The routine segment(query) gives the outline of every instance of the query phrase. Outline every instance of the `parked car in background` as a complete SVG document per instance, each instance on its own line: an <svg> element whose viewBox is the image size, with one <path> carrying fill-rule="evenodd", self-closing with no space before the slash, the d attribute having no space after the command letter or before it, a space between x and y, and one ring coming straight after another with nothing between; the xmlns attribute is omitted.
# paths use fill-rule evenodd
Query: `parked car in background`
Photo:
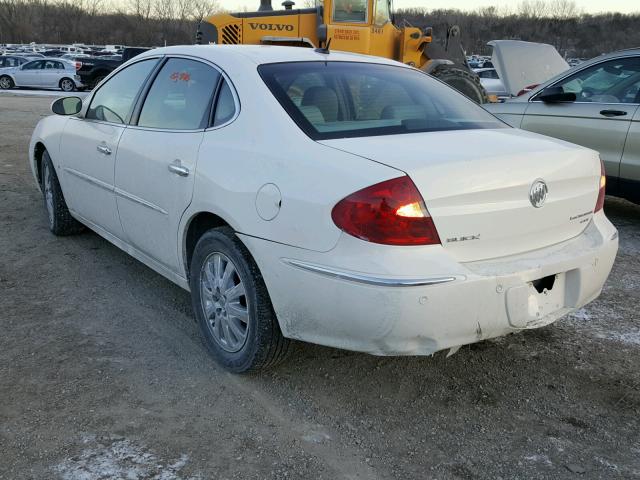
<svg viewBox="0 0 640 480"><path fill-rule="evenodd" d="M591 148L599 152L605 164L607 177L607 193L640 203L640 49L632 49L597 57L581 64L536 87L530 92L501 104L486 104L485 108L513 126L564 140Z"/></svg>
<svg viewBox="0 0 640 480"><path fill-rule="evenodd" d="M14 55L4 55L0 57L0 68L9 68L18 67L21 65L30 61L28 58Z"/></svg>
<svg viewBox="0 0 640 480"><path fill-rule="evenodd" d="M286 355L290 338L381 355L422 355L549 324L598 297L610 271L619 245L617 231L603 213L602 164L596 151L508 127L460 93L407 65L382 58L277 46L212 45L168 47L146 52L119 68L84 100L67 96L51 105L55 114L38 122L29 145L29 161L37 184L41 187L51 232L60 236L80 232L84 224L191 293L195 313L209 351L224 368L237 372L271 367ZM430 155L414 154L428 144Z"/></svg>
<svg viewBox="0 0 640 480"><path fill-rule="evenodd" d="M80 60L81 64L78 70L79 75L83 84L92 89L117 68L125 62L139 54L148 50L148 48L138 47L126 47L121 57L112 55L101 57L96 57Z"/></svg>
<svg viewBox="0 0 640 480"><path fill-rule="evenodd" d="M58 88L66 92L70 92L76 89L83 88L84 86L76 72L76 68L75 64L63 59L46 59L27 62L20 66L6 69L0 70L0 89L10 89L16 87L49 88Z"/></svg>
<svg viewBox="0 0 640 480"><path fill-rule="evenodd" d="M92 56L88 54L80 53L82 54L74 53L70 53L62 55L58 58L60 58L71 61L75 61L81 59L93 58L92 57Z"/></svg>
<svg viewBox="0 0 640 480"><path fill-rule="evenodd" d="M495 68L478 68L480 69L473 69L480 79L481 83L489 95L494 95L501 98L507 96L508 96L507 92Z"/></svg>

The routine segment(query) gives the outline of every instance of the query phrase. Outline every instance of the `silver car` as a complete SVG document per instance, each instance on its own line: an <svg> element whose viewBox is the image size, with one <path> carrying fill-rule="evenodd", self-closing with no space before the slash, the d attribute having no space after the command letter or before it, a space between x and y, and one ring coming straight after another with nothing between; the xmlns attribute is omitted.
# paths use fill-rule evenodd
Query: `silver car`
<svg viewBox="0 0 640 480"><path fill-rule="evenodd" d="M607 193L640 203L640 49L632 49L601 56L580 64L558 75L523 95L500 104L489 104L484 107L512 126L558 138L599 151L605 164L607 179Z"/></svg>
<svg viewBox="0 0 640 480"><path fill-rule="evenodd" d="M0 70L0 89L10 89L16 87L51 88L58 88L66 92L69 92L84 87L79 77L76 73L76 64L62 59L43 59L41 60L35 60L13 68L8 68Z"/></svg>

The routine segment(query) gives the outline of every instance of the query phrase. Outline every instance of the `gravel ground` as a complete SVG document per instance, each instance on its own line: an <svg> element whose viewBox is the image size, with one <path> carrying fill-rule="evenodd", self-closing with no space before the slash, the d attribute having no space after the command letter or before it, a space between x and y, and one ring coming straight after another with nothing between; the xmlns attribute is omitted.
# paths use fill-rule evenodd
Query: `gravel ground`
<svg viewBox="0 0 640 480"><path fill-rule="evenodd" d="M0 479L316 479L445 479L640 478L640 207L609 197L605 209L620 231L621 250L602 297L574 315L545 328L465 347L453 356L382 358L299 343L287 364L262 376L235 376L224 372L208 357L195 324L188 294L92 233L58 239L48 232L41 198L28 171L26 150L32 129L40 117L47 114L51 98L0 96L0 415Z"/></svg>

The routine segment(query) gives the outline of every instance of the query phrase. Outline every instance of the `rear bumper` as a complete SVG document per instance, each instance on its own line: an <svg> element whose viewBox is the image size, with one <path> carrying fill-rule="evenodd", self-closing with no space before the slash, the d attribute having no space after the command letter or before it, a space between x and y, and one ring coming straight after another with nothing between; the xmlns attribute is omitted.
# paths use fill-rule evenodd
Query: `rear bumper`
<svg viewBox="0 0 640 480"><path fill-rule="evenodd" d="M393 247L373 245L345 235L331 252L315 253L249 237L242 237L261 269L284 335L288 337L329 346L379 355L422 355L522 330L546 325L597 298L611 270L618 247L617 231L601 211L581 235L563 243L531 252L482 262L458 263L440 246L416 247ZM544 277L554 277L553 288L540 294L530 282Z"/></svg>

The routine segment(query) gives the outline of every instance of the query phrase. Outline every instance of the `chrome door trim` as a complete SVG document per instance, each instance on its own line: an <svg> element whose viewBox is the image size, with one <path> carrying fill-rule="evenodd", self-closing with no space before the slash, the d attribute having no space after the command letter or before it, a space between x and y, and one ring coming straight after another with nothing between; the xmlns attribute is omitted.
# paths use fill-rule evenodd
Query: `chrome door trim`
<svg viewBox="0 0 640 480"><path fill-rule="evenodd" d="M168 212L160 207L154 204L134 195L123 190L119 188L115 187L114 190L115 194L119 195L119 196L132 201L164 215L168 215Z"/></svg>
<svg viewBox="0 0 640 480"><path fill-rule="evenodd" d="M457 277L440 277L418 278L388 278L353 272L347 272L334 268L292 259L282 258L281 260L285 263L296 268L334 278L368 285L388 287L412 287L436 285L451 282L457 280Z"/></svg>
<svg viewBox="0 0 640 480"><path fill-rule="evenodd" d="M108 191L113 192L114 186L107 183L85 174L74 169L68 167L64 167L64 171L69 173L75 176L92 184Z"/></svg>

